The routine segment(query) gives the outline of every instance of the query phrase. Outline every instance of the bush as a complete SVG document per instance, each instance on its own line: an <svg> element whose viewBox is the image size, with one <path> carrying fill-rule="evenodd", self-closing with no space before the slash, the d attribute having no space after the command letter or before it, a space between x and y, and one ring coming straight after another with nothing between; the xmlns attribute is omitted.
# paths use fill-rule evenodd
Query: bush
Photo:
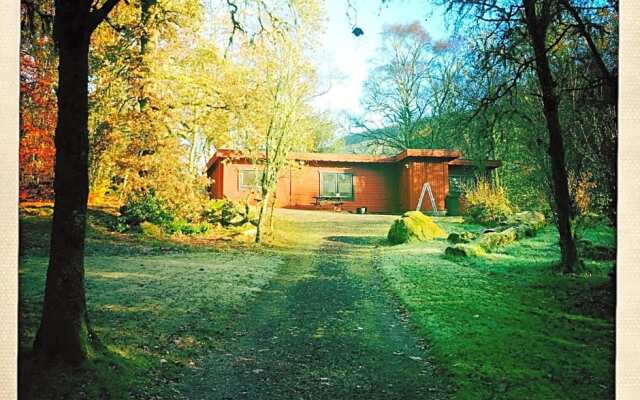
<svg viewBox="0 0 640 400"><path fill-rule="evenodd" d="M599 214L593 213L586 213L576 217L573 222L575 228L578 230L592 229L601 226L610 226L611 222L607 217Z"/></svg>
<svg viewBox="0 0 640 400"><path fill-rule="evenodd" d="M445 238L447 235L431 218L418 211L405 212L402 217L394 222L388 233L388 240L393 244L400 244L415 240L420 241L431 240L437 238Z"/></svg>
<svg viewBox="0 0 640 400"><path fill-rule="evenodd" d="M568 175L568 179L569 189L574 209L578 215L583 215L592 212L594 208L594 194L597 188L597 184L589 171L578 176L571 170Z"/></svg>
<svg viewBox="0 0 640 400"><path fill-rule="evenodd" d="M208 232L211 228L210 224L206 222L198 224L189 223L189 222L182 219L177 219L165 225L164 229L167 233L172 234L194 235L201 234Z"/></svg>
<svg viewBox="0 0 640 400"><path fill-rule="evenodd" d="M504 223L509 216L513 214L513 210L507 196L506 191L502 186L489 183L485 180L481 180L465 192L465 199L466 203L465 212L465 219L471 222L478 223L491 226Z"/></svg>
<svg viewBox="0 0 640 400"><path fill-rule="evenodd" d="M141 195L132 196L127 201L120 209L121 216L118 219L116 229L120 228L124 225L131 227L139 226L142 222L149 222L153 224L161 226L172 222L174 218L162 202L156 196L154 191L151 190Z"/></svg>
<svg viewBox="0 0 640 400"><path fill-rule="evenodd" d="M603 245L596 244L591 241L587 239L578 239L576 243L577 250L579 255L587 259L598 260L615 260L616 256L616 252L615 248L610 247Z"/></svg>
<svg viewBox="0 0 640 400"><path fill-rule="evenodd" d="M143 235L159 239L163 237L163 231L161 227L150 222L142 222L139 226L141 231Z"/></svg>
<svg viewBox="0 0 640 400"><path fill-rule="evenodd" d="M241 225L249 221L249 215L248 205L239 203L226 199L214 199L216 200L211 200L205 205L203 215L206 221L212 224L220 224L224 226L235 225Z"/></svg>

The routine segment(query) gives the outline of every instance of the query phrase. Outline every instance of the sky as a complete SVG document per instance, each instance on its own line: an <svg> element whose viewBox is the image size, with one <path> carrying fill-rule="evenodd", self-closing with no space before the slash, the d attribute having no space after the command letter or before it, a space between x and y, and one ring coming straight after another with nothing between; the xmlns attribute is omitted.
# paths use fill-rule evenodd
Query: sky
<svg viewBox="0 0 640 400"><path fill-rule="evenodd" d="M348 0L326 0L327 8L327 30L322 40L322 48L318 55L320 69L325 76L331 77L332 84L321 89L330 88L327 93L317 98L316 105L319 109L337 113L345 111L350 114L358 114L362 111L359 103L363 83L366 79L371 62L381 44L381 32L386 24L421 22L428 33L435 39L447 37L447 30L442 8L428 5L429 0L393 0L390 5L381 5L381 0L350 0L356 11L348 7ZM354 23L364 31L364 35L357 37L350 33ZM345 14L350 11L351 19Z"/></svg>

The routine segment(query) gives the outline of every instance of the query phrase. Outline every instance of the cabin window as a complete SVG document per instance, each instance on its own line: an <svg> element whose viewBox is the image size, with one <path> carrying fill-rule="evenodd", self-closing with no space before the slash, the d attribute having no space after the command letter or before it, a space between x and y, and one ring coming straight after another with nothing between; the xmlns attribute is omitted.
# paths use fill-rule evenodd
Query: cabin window
<svg viewBox="0 0 640 400"><path fill-rule="evenodd" d="M238 175L239 179L239 191L252 190L256 190L258 186L259 173L255 170L245 169L247 170L240 170Z"/></svg>
<svg viewBox="0 0 640 400"><path fill-rule="evenodd" d="M353 200L354 195L353 184L353 174L349 173L322 172L320 175L320 197L335 197L349 200Z"/></svg>

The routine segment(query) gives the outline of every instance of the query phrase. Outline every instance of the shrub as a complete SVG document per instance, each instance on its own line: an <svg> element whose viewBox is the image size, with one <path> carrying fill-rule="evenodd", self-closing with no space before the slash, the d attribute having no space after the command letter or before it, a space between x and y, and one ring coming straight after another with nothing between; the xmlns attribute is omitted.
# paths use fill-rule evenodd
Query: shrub
<svg viewBox="0 0 640 400"><path fill-rule="evenodd" d="M591 173L589 171L578 176L571 170L568 175L569 190L575 210L578 215L583 215L593 211L594 193L597 189L597 185Z"/></svg>
<svg viewBox="0 0 640 400"><path fill-rule="evenodd" d="M144 222L140 223L139 227L143 235L152 237L158 239L162 238L164 235L163 236L163 231L161 227L150 222Z"/></svg>
<svg viewBox="0 0 640 400"><path fill-rule="evenodd" d="M206 221L212 224L220 224L224 226L233 225L241 225L247 222L249 218L248 205L239 203L226 199L216 199L208 201L204 208L203 215Z"/></svg>
<svg viewBox="0 0 640 400"><path fill-rule="evenodd" d="M505 222L508 216L513 215L513 209L508 199L506 191L502 186L498 185L492 184L485 180L481 180L464 192L466 204L465 211L465 217L468 221L488 225L496 225Z"/></svg>
<svg viewBox="0 0 640 400"><path fill-rule="evenodd" d="M206 222L198 224L190 223L188 221L181 219L176 219L171 222L165 225L164 229L167 233L172 234L194 235L201 234L208 232L211 228L210 224Z"/></svg>
<svg viewBox="0 0 640 400"><path fill-rule="evenodd" d="M443 238L447 236L445 232L429 217L418 211L405 212L402 217L394 222L388 233L388 240L393 244L400 244L415 240L421 241L430 240L437 238Z"/></svg>
<svg viewBox="0 0 640 400"><path fill-rule="evenodd" d="M579 255L585 258L595 260L615 260L616 256L616 252L615 248L610 247L603 245L596 244L591 241L587 239L578 239L576 243L577 250Z"/></svg>
<svg viewBox="0 0 640 400"><path fill-rule="evenodd" d="M608 217L594 213L586 213L576 217L573 222L575 229L580 230L591 229L596 228L600 226L610 226L611 222Z"/></svg>
<svg viewBox="0 0 640 400"><path fill-rule="evenodd" d="M120 209L121 216L118 219L116 227L124 225L131 227L139 226L142 222L149 222L156 225L165 225L173 221L174 217L167 209L161 200L157 198L154 191L150 190L140 195L130 197L125 204Z"/></svg>

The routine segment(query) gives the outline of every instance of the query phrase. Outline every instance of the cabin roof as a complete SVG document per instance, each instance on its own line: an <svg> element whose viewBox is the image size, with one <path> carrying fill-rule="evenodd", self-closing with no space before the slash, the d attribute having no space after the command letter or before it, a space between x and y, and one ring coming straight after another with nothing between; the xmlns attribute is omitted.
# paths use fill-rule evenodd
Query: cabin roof
<svg viewBox="0 0 640 400"><path fill-rule="evenodd" d="M478 161L458 158L451 161L447 164L454 166L469 167L481 166L489 169L493 169L501 166L502 164L500 160L484 160Z"/></svg>
<svg viewBox="0 0 640 400"><path fill-rule="evenodd" d="M452 161L457 159L462 156L461 152L456 150L436 149L408 149L394 156L357 154L335 153L319 153L291 152L288 158L292 160L314 162L333 162L356 163L394 163L399 162L408 158L438 158ZM216 161L224 159L248 159L249 157L238 150L226 149L218 149L207 164L207 171Z"/></svg>

